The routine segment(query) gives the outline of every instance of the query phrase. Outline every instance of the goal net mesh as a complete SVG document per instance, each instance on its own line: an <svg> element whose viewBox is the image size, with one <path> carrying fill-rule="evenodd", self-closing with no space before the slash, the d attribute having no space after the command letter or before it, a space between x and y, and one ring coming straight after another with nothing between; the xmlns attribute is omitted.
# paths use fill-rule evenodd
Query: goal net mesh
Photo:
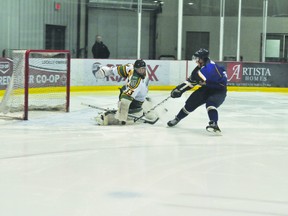
<svg viewBox="0 0 288 216"><path fill-rule="evenodd" d="M13 62L13 73L0 104L0 115L3 117L7 117L24 119L28 119L28 111L44 110L47 111L69 111L70 64L70 55L68 51L64 51L32 50L18 50L13 52L12 56Z"/></svg>

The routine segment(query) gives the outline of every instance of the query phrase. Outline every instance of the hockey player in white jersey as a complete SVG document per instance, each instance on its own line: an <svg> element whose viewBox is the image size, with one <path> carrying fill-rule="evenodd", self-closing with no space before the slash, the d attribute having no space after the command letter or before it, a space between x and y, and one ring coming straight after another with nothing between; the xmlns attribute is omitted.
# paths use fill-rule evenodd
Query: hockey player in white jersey
<svg viewBox="0 0 288 216"><path fill-rule="evenodd" d="M146 100L148 89L149 77L146 68L146 63L141 59L137 59L133 65L129 63L124 65L113 67L103 66L99 65L94 68L93 73L96 79L102 79L109 76L118 76L126 78L126 82L124 86L120 90L119 100L118 105L118 109L114 111L109 111L102 114L100 116L98 123L102 125L124 125L131 122L128 117L130 115L141 116L143 113L143 107L147 108L152 107L151 102ZM147 118L157 118L154 113L150 113L150 116L144 116ZM145 101L145 106L143 105Z"/></svg>

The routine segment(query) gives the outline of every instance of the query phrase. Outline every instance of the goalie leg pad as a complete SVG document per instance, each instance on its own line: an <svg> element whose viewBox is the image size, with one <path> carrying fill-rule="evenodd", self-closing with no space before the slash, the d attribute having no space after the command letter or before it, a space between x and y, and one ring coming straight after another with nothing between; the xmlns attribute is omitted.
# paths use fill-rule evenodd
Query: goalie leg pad
<svg viewBox="0 0 288 216"><path fill-rule="evenodd" d="M108 114L103 116L104 120L103 118L103 125L118 125L119 123L119 122L115 117L115 113L110 113Z"/></svg>
<svg viewBox="0 0 288 216"><path fill-rule="evenodd" d="M104 126L111 125L124 125L119 120L115 118L116 116L116 109L115 112L108 111L104 113L99 114L95 119L98 125ZM134 123L133 120L132 120L128 118L126 123L125 121L125 123L129 125Z"/></svg>
<svg viewBox="0 0 288 216"><path fill-rule="evenodd" d="M118 121L115 117L116 110L115 112L107 111L108 112L100 113L97 117L96 115L95 119L98 125L104 125L102 126L111 125L118 125L119 123L119 119Z"/></svg>
<svg viewBox="0 0 288 216"><path fill-rule="evenodd" d="M121 122L126 122L128 117L129 107L132 101L128 100L129 99L122 98L119 102L119 106L115 116L116 120L117 119Z"/></svg>

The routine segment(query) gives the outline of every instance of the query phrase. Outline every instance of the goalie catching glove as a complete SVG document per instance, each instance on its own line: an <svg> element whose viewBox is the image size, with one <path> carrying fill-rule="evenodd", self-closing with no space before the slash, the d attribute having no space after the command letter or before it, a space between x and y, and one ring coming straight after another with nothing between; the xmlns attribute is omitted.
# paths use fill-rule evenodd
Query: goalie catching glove
<svg viewBox="0 0 288 216"><path fill-rule="evenodd" d="M92 67L92 71L94 76L95 76L96 79L102 79L109 76L113 75L113 71L112 68L111 68L107 66L102 66L102 65L98 63L94 63Z"/></svg>

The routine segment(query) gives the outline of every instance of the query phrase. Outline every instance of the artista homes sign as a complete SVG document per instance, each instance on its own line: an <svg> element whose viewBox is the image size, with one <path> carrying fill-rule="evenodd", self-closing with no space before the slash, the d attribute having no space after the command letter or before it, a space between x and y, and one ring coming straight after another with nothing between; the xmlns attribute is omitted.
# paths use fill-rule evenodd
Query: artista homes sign
<svg viewBox="0 0 288 216"><path fill-rule="evenodd" d="M247 86L276 87L288 87L288 64L274 63L259 63L225 62L217 62L226 68L228 77L228 86Z"/></svg>

